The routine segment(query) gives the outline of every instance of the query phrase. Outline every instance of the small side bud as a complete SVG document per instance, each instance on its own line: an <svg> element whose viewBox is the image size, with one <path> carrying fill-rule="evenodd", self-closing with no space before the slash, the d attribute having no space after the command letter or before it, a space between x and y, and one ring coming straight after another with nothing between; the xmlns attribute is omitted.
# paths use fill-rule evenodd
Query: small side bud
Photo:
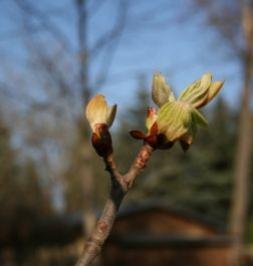
<svg viewBox="0 0 253 266"><path fill-rule="evenodd" d="M135 139L141 140L145 139L146 135L142 132L137 130L133 130L128 133Z"/></svg>
<svg viewBox="0 0 253 266"><path fill-rule="evenodd" d="M148 108L147 112L146 123L146 127L148 131L148 133L149 133L154 123L156 122L157 118L157 113L155 108L151 107L149 108Z"/></svg>

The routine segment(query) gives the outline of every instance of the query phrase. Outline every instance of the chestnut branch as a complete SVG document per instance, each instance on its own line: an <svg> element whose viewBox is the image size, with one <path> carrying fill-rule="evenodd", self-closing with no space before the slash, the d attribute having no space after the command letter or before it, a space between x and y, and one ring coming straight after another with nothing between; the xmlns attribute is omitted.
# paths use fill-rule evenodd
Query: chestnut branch
<svg viewBox="0 0 253 266"><path fill-rule="evenodd" d="M154 75L152 87L152 99L159 109L153 108L149 108L147 113L146 122L147 134L134 129L130 132L131 136L138 140L142 140L143 144L137 156L126 174L122 175L117 169L116 163L113 158L113 150L111 137L109 129L113 122L116 114L117 106L109 107L104 96L99 94L92 98L88 104L86 110L86 116L92 130L92 144L98 155L102 157L105 163L106 169L109 173L111 177L111 190L109 199L107 200L101 216L98 221L94 230L88 240L76 266L85 266L90 265L99 254L104 243L111 231L118 210L124 197L132 187L136 178L145 167L152 154L155 149L169 149L178 141L184 151L188 150L194 139L197 131L198 126L203 127L207 127L207 122L205 118L198 110L211 101L218 93L223 85L222 81L212 81L212 75L207 73L187 87L177 99L171 88L166 82L164 77L159 73Z"/></svg>
<svg viewBox="0 0 253 266"><path fill-rule="evenodd" d="M102 214L98 220L94 230L89 238L81 255L76 265L77 266L86 266L91 265L94 260L100 253L102 248L105 241L109 235L111 230L118 211L122 201L124 197L127 193L132 187L136 178L140 173L146 166L148 161L149 160L154 149L148 144L144 143L130 168L128 172L123 175L118 172L117 167L112 154L103 157L105 163L106 169L109 173L111 177L111 187L110 196L107 200L104 207Z"/></svg>

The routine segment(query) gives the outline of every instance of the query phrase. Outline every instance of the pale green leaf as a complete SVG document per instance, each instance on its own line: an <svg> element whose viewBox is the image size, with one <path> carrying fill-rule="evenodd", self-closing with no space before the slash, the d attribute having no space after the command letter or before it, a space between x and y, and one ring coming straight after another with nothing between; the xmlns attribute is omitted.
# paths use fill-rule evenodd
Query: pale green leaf
<svg viewBox="0 0 253 266"><path fill-rule="evenodd" d="M167 101L171 101L170 102L175 100L171 87L166 83L165 79L162 74L156 73L158 74L154 74L153 78L152 87L152 98L155 103L160 107L166 103Z"/></svg>

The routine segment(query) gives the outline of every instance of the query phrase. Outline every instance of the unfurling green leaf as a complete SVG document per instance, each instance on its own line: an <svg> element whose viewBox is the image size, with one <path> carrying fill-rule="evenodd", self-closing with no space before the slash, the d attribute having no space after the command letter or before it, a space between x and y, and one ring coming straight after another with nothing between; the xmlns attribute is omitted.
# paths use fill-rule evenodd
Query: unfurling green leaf
<svg viewBox="0 0 253 266"><path fill-rule="evenodd" d="M155 73L153 77L152 90L152 98L155 103L160 107L166 103L168 101L174 101L175 99L175 98L172 91L170 86L166 83L164 76L158 73L156 75Z"/></svg>
<svg viewBox="0 0 253 266"><path fill-rule="evenodd" d="M196 120L197 125L204 127L207 127L208 125L208 123L204 116L196 109L193 109L192 114L194 118L195 122Z"/></svg>
<svg viewBox="0 0 253 266"><path fill-rule="evenodd" d="M209 90L212 83L212 75L209 73L207 73L203 75L201 79L196 81L185 89L181 95L180 94L179 100L184 101L190 104L192 104L193 107L198 108L208 102L208 100Z"/></svg>
<svg viewBox="0 0 253 266"><path fill-rule="evenodd" d="M160 107L156 112L156 108L149 108L146 120L147 135L134 131L131 133L133 137L143 140L151 145L152 147L160 149L166 149L171 148L176 141L179 141L184 151L188 149L194 140L197 132L198 126L203 127L207 127L208 123L204 116L200 113L198 109L204 106L214 98L220 90L223 85L223 82L219 81L212 82L212 76L210 73L206 73L198 80L194 82L183 91L178 99L176 100L170 87L166 82L164 77L160 74L153 75L152 94L153 101Z"/></svg>
<svg viewBox="0 0 253 266"><path fill-rule="evenodd" d="M176 102L169 102L167 103L159 110L158 115L157 121L158 129L159 133L161 133L165 135L168 141L175 141L179 139L187 133L191 124L191 106L186 103L178 101L174 101Z"/></svg>

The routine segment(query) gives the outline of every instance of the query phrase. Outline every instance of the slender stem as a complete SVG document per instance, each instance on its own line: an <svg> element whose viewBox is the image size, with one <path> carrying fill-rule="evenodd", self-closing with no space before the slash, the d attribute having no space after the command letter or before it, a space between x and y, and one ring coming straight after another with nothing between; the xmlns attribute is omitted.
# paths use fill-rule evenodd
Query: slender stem
<svg viewBox="0 0 253 266"><path fill-rule="evenodd" d="M126 175L124 177L125 182L128 184L128 188L129 190L132 186L136 178L146 166L152 154L153 150L153 148L149 145L145 143L144 143L130 168Z"/></svg>
<svg viewBox="0 0 253 266"><path fill-rule="evenodd" d="M110 197L106 202L104 209L91 236L88 240L86 244L82 254L79 260L76 265L77 266L82 266L91 265L91 264L101 251L103 245L105 241L110 233L112 227L119 207L124 196L124 195L125 194L118 191L110 194L117 194L117 196Z"/></svg>
<svg viewBox="0 0 253 266"><path fill-rule="evenodd" d="M111 177L111 191L109 199L106 202L102 213L100 217L97 222L96 226L88 240L80 257L76 265L77 266L86 266L91 265L94 260L100 253L104 243L110 233L120 206L122 201L124 197L133 185L136 178L145 167L153 152L153 148L147 144L143 144L139 152L129 170L125 175L121 175L118 171L112 155L108 156L104 160L106 166L106 170L110 173Z"/></svg>

